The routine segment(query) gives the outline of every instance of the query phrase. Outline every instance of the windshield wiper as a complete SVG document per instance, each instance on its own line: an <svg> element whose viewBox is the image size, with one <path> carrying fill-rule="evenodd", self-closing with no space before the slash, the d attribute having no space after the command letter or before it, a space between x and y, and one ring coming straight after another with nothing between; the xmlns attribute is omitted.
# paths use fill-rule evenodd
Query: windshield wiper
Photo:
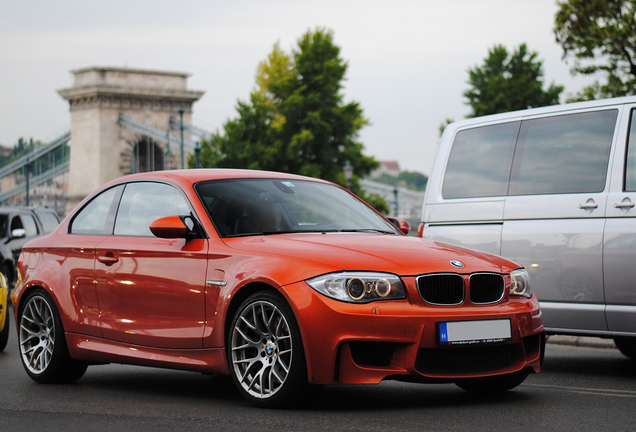
<svg viewBox="0 0 636 432"><path fill-rule="evenodd" d="M395 232L377 229L371 228L362 228L358 229L340 229L337 231L342 232L374 232L386 234L395 234Z"/></svg>

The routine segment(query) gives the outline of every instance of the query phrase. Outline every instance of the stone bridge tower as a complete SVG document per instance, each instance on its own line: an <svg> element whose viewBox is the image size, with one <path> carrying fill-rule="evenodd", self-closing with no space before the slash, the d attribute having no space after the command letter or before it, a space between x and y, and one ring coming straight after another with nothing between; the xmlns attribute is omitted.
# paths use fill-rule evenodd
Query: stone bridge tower
<svg viewBox="0 0 636 432"><path fill-rule="evenodd" d="M183 122L191 124L192 106L205 92L187 90L187 73L183 73L107 67L91 67L72 71L75 77L73 87L57 91L61 96L69 102L71 115L71 146L68 193L66 211L70 211L86 196L104 183L121 176L132 173L176 168L181 166L179 147L180 142L170 140L170 154L165 140L157 140L158 133L147 135L121 121L122 116L155 131L161 130L166 135L170 129L170 117L179 118L179 109L183 107Z"/></svg>

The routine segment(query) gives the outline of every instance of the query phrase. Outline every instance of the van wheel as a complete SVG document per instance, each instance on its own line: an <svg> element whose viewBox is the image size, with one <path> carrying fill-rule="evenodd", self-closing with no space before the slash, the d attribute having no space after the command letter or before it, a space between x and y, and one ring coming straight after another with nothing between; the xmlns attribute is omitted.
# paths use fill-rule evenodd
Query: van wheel
<svg viewBox="0 0 636 432"><path fill-rule="evenodd" d="M480 378L469 379L457 382L456 385L464 390L471 392L482 394L494 394L503 392L514 388L521 384L527 377L530 371L524 369L515 373L500 376Z"/></svg>
<svg viewBox="0 0 636 432"><path fill-rule="evenodd" d="M260 407L271 408L280 408L295 405L301 401L309 387L303 346L298 325L291 309L284 299L277 293L265 291L256 293L245 300L233 318L228 337L228 361L233 379L239 391L245 399Z"/></svg>
<svg viewBox="0 0 636 432"><path fill-rule="evenodd" d="M60 315L51 296L44 289L37 289L28 294L20 310L18 321L20 327L18 332L20 352L22 363L28 375L35 381L41 383L63 383L73 382L82 377L87 368L87 363L70 358L66 343L64 331Z"/></svg>
<svg viewBox="0 0 636 432"><path fill-rule="evenodd" d="M636 360L636 338L624 337L618 337L613 339L617 347L622 354L631 359Z"/></svg>

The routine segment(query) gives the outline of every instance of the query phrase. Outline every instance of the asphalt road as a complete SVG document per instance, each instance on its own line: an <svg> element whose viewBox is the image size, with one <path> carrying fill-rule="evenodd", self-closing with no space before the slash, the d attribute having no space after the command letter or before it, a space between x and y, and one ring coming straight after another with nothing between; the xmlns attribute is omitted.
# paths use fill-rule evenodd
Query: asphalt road
<svg viewBox="0 0 636 432"><path fill-rule="evenodd" d="M81 380L71 385L43 385L32 382L23 370L19 359L16 334L12 333L8 348L0 354L0 431L190 431L209 430L232 431L390 431L394 430L441 431L586 431L590 430L621 431L636 430L636 363L627 359L616 350L548 344L544 372L530 377L517 389L489 399L470 394L453 385L429 385L386 382L376 386L327 386L309 406L296 410L267 410L254 408L242 399L228 377L203 375L196 373L116 365L92 366Z"/></svg>

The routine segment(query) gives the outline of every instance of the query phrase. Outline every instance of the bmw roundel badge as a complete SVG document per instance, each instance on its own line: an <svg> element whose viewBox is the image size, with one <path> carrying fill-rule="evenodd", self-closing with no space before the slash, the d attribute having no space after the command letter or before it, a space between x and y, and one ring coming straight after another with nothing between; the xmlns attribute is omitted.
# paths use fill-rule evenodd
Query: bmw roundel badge
<svg viewBox="0 0 636 432"><path fill-rule="evenodd" d="M452 260L451 259L450 264L458 268L463 268L466 266L461 262L456 260Z"/></svg>

